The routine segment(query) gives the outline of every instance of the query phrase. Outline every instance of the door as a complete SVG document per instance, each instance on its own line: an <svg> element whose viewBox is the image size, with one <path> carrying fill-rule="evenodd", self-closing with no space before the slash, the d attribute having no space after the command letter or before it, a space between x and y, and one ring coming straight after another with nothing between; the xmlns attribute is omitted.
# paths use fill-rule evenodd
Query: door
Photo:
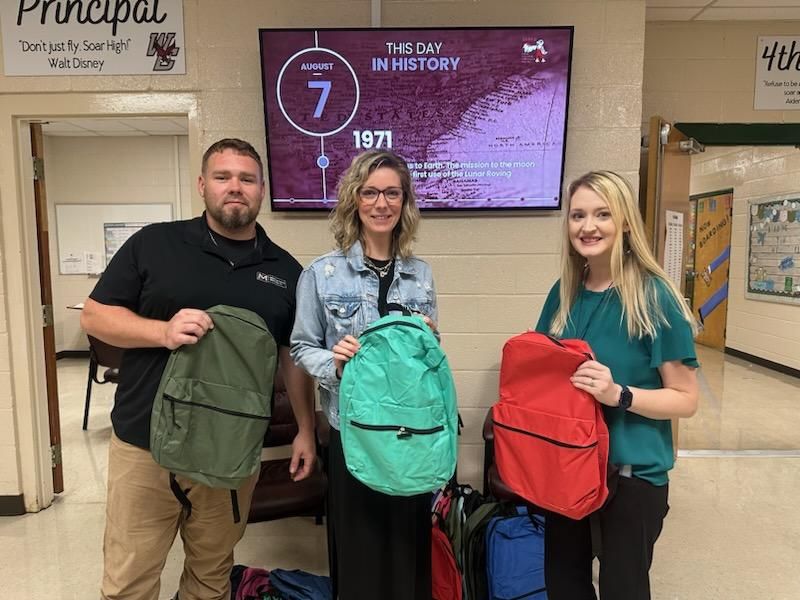
<svg viewBox="0 0 800 600"><path fill-rule="evenodd" d="M43 137L41 123L30 123L32 157L34 162L34 192L37 227L37 239L39 266L39 273L44 327L43 331L47 396L51 453L53 458L52 464L53 488L55 493L63 492L64 488L61 458L61 443L60 420L57 381L55 336L54 327L50 265L48 215L43 155Z"/></svg>
<svg viewBox="0 0 800 600"><path fill-rule="evenodd" d="M650 119L646 166L641 179L640 209L644 220L647 233L658 261L665 269L679 288L684 291L684 272L688 255L689 222L690 210L689 194L691 171L692 140L662 118L655 116ZM678 243L678 255L674 256L669 252L667 228ZM669 224L682 223L677 232Z"/></svg>
<svg viewBox="0 0 800 600"><path fill-rule="evenodd" d="M699 146L670 123L655 115L650 120L646 151L642 153L640 172L640 209L648 236L658 261L681 291L685 291L685 270L689 253L689 224L691 212L689 197L691 170L691 154L698 150ZM673 418L672 423L673 448L676 455L678 447L678 418Z"/></svg>
<svg viewBox="0 0 800 600"><path fill-rule="evenodd" d="M697 343L723 350L725 346L732 218L733 189L691 197L695 212L694 223L694 267L686 272L693 277L692 310L701 325L701 329L696 338Z"/></svg>

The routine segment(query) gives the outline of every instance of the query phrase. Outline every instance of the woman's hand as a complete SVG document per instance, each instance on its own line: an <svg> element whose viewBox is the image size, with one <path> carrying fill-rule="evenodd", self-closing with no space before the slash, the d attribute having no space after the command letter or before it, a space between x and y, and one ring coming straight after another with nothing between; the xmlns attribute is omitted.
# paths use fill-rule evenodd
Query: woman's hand
<svg viewBox="0 0 800 600"><path fill-rule="evenodd" d="M332 349L337 376L341 378L344 366L355 354L360 349L360 345L357 339L351 335L347 335L334 345Z"/></svg>
<svg viewBox="0 0 800 600"><path fill-rule="evenodd" d="M437 323L434 321L429 317L425 315L421 315L422 319L426 325L428 325L430 329L434 332L437 332L438 328Z"/></svg>
<svg viewBox="0 0 800 600"><path fill-rule="evenodd" d="M574 386L591 394L598 402L611 407L615 407L619 405L619 400L622 387L615 383L608 367L594 360L590 360L581 364L570 379Z"/></svg>

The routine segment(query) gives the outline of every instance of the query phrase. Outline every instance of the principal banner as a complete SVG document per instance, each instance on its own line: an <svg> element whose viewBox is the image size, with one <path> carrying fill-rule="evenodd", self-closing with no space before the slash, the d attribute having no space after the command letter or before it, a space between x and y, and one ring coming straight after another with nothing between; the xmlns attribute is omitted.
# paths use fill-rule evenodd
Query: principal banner
<svg viewBox="0 0 800 600"><path fill-rule="evenodd" d="M0 5L5 72L6 76L173 74L185 74L185 57L182 0L1 0Z"/></svg>
<svg viewBox="0 0 800 600"><path fill-rule="evenodd" d="M754 106L755 110L800 110L800 36L776 36L774 37L759 37L758 40Z"/></svg>

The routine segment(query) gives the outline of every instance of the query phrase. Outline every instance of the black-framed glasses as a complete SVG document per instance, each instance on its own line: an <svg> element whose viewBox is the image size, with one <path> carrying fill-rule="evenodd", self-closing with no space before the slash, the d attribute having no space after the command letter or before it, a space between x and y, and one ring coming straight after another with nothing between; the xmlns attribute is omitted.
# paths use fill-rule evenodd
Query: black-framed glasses
<svg viewBox="0 0 800 600"><path fill-rule="evenodd" d="M397 204L403 201L404 194L402 188L398 187L390 187L383 189L379 189L371 187L368 187L359 189L359 197L364 204L373 204L377 202L379 196L383 194L384 198L388 204Z"/></svg>

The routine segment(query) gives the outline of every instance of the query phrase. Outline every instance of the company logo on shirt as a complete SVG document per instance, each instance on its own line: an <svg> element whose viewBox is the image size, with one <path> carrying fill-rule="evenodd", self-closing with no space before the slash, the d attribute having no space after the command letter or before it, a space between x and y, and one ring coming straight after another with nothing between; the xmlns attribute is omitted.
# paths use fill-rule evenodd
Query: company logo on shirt
<svg viewBox="0 0 800 600"><path fill-rule="evenodd" d="M274 285L281 288L287 288L287 284L286 280L277 277L272 275L263 273L259 271L256 274L256 279L261 282Z"/></svg>

